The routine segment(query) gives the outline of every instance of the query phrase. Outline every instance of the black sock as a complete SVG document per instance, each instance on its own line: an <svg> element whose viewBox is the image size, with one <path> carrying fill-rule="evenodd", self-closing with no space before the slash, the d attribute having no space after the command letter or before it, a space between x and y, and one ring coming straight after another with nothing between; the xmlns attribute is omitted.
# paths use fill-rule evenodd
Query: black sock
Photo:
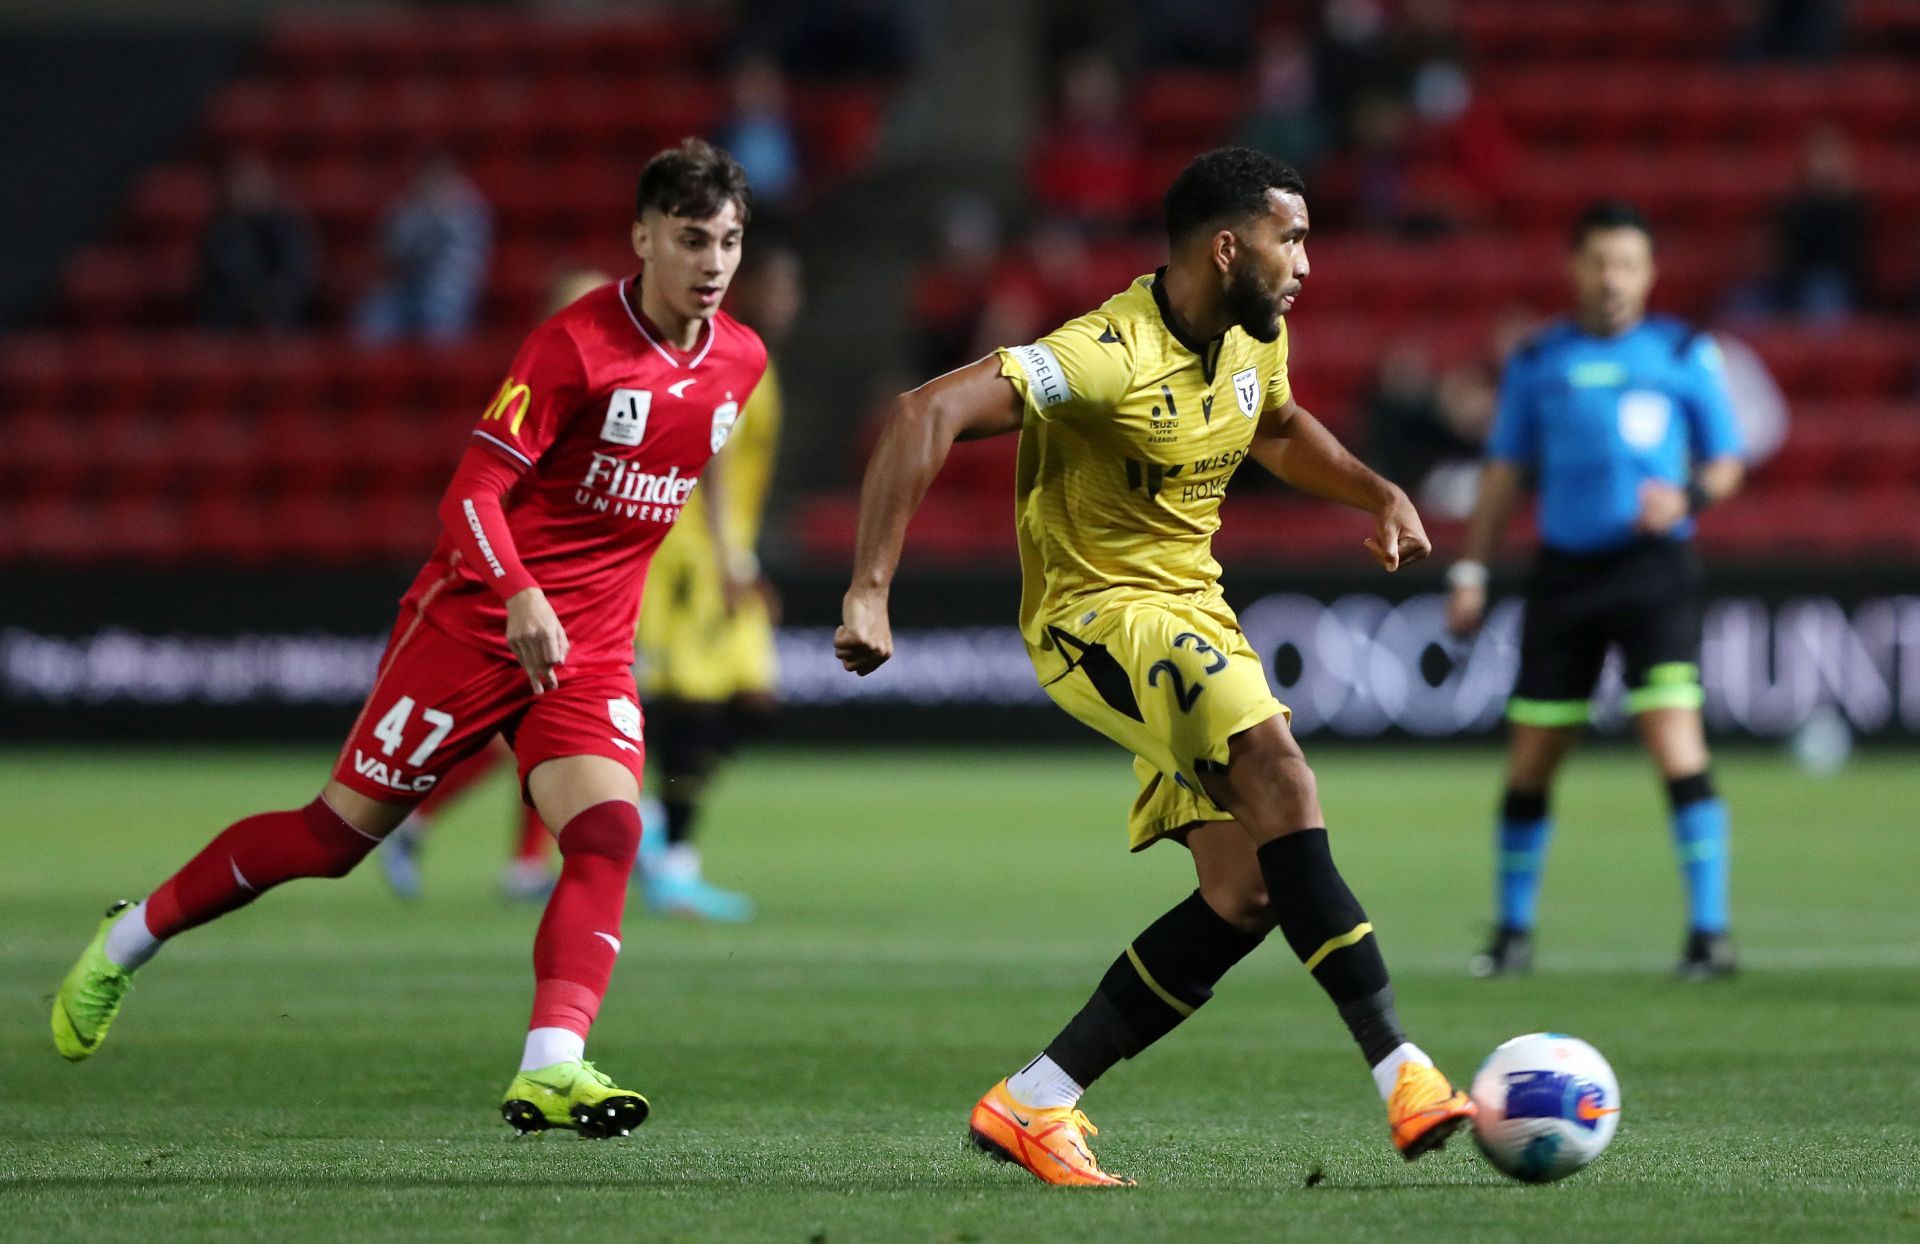
<svg viewBox="0 0 1920 1244"><path fill-rule="evenodd" d="M1715 798L1717 794L1710 769L1695 774L1673 779L1666 783L1666 790L1671 809L1677 810L1697 802Z"/></svg>
<svg viewBox="0 0 1920 1244"><path fill-rule="evenodd" d="M1263 938L1244 932L1215 913L1197 891L1148 926L1114 962L1087 1003L1044 1051L1083 1089L1122 1059L1134 1057L1165 1035L1212 996L1212 987Z"/></svg>
<svg viewBox="0 0 1920 1244"><path fill-rule="evenodd" d="M651 734L659 740L660 795L665 817L665 839L674 846L691 841L701 804L714 769L725 751L725 714L723 706L681 701L662 703L654 712L659 722Z"/></svg>
<svg viewBox="0 0 1920 1244"><path fill-rule="evenodd" d="M1312 828L1285 835L1259 847L1258 856L1274 912L1286 941L1336 1005L1369 1065L1377 1064L1405 1040L1394 1010L1392 987L1370 922L1333 863L1325 828Z"/></svg>

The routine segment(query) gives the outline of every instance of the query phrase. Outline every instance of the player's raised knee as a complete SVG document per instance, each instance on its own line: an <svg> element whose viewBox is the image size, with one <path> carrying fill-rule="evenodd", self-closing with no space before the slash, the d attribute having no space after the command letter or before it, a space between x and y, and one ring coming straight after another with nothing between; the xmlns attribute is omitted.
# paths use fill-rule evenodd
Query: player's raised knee
<svg viewBox="0 0 1920 1244"><path fill-rule="evenodd" d="M1263 935L1274 927L1275 920L1264 881L1256 877L1248 880L1202 885L1202 895L1207 904L1220 918L1244 933L1255 936Z"/></svg>

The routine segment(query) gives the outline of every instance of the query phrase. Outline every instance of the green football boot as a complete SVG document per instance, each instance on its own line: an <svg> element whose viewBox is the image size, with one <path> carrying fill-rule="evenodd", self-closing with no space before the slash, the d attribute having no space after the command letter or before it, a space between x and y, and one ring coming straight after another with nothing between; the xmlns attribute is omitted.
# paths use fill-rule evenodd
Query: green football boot
<svg viewBox="0 0 1920 1244"><path fill-rule="evenodd" d="M62 982L52 1006L51 1025L56 1048L68 1061L80 1061L92 1055L102 1044L132 982L131 974L105 958L104 946L109 929L119 915L132 905L126 899L111 905L93 937Z"/></svg>
<svg viewBox="0 0 1920 1244"><path fill-rule="evenodd" d="M570 1061L516 1074L502 1101L501 1112L505 1120L522 1134L560 1128L576 1130L583 1137L599 1139L628 1135L646 1119L651 1107L642 1095L618 1087L588 1061Z"/></svg>

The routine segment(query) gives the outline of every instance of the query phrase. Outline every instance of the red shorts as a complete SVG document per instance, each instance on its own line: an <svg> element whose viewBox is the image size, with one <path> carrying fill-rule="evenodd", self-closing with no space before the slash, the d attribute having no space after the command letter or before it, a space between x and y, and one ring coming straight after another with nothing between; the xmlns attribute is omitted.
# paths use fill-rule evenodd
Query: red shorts
<svg viewBox="0 0 1920 1244"><path fill-rule="evenodd" d="M408 609L397 624L381 660L375 682L335 766L333 778L363 795L388 802L411 803L423 799L448 771L487 746L496 734L504 736L515 752L523 796L529 772L545 760L578 755L604 756L626 765L641 781L644 761L643 721L630 665L561 666L558 688L535 697L526 671L512 658L482 651L447 635Z"/></svg>

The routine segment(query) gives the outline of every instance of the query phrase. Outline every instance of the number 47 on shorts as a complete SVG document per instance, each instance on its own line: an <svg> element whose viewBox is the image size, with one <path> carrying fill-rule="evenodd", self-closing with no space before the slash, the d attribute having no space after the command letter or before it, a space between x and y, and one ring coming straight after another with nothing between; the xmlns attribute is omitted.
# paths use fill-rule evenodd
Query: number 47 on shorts
<svg viewBox="0 0 1920 1244"><path fill-rule="evenodd" d="M419 717L427 728L412 751L398 762L368 756L356 748L353 760L356 773L385 787L405 793L424 794L437 782L437 776L432 774L407 775L401 768L414 769L427 763L434 752L455 728L455 717L432 707L419 709ZM379 742L384 756L393 759L405 745L417 702L410 696L401 696L373 727L373 735Z"/></svg>

